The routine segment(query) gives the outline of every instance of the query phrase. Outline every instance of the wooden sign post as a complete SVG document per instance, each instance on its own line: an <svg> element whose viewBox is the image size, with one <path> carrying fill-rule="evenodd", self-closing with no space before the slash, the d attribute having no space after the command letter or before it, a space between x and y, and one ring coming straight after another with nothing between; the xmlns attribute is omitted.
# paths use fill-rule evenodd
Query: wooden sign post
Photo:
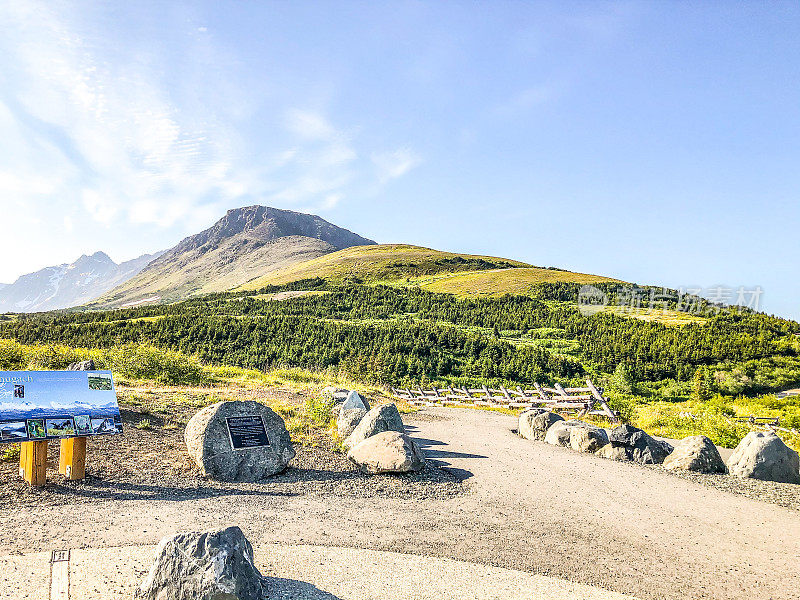
<svg viewBox="0 0 800 600"><path fill-rule="evenodd" d="M48 444L47 440L22 442L20 456L20 474L24 480L32 486L40 486L45 485L46 479Z"/></svg>
<svg viewBox="0 0 800 600"><path fill-rule="evenodd" d="M87 441L87 437L74 437L76 438L61 439L60 448L59 473L63 474L67 480L80 480L85 478L86 451Z"/></svg>

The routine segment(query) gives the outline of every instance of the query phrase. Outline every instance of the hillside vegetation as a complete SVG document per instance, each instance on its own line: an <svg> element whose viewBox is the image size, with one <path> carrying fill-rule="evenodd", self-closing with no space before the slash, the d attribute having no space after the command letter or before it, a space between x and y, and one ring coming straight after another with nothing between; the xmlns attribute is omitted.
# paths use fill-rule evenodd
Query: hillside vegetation
<svg viewBox="0 0 800 600"><path fill-rule="evenodd" d="M243 290L255 290L268 285L279 285L306 279L320 278L337 283L383 283L408 287L419 286L431 291L453 293L460 295L501 295L507 293L528 293L533 284L545 282L567 282L592 283L615 280L608 278L554 269L535 267L519 261L496 257L445 252L412 245L382 244L378 245L354 247L286 267L254 279L238 289Z"/></svg>
<svg viewBox="0 0 800 600"><path fill-rule="evenodd" d="M400 386L431 384L528 386L533 383L579 385L589 376L603 387L629 422L648 422L665 435L699 430L727 444L748 429L732 420L736 416L780 416L789 427L800 427L800 397L777 400L770 393L800 384L800 324L759 313L721 309L698 301L705 314L680 326L620 316L606 310L586 317L576 307L581 283L535 283L527 295L461 298L413 287L329 282L316 279L236 293L214 294L178 303L99 312L26 315L0 323L0 337L16 340L1 348L8 369L31 363L24 356L15 362L15 344L61 345L103 353L100 358L132 373L132 363L157 364L153 352L175 352L175 356L193 356L199 365L267 371L289 368L338 374L363 383ZM596 283L613 302L617 283ZM149 348L136 356L130 348Z"/></svg>

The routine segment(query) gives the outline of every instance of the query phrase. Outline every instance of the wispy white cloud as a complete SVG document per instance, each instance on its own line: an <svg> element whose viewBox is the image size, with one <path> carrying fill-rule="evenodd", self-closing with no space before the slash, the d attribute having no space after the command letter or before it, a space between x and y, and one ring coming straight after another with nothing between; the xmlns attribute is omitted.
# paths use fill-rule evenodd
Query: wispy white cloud
<svg viewBox="0 0 800 600"><path fill-rule="evenodd" d="M4 12L13 33L0 41L0 49L14 61L4 60L3 80L15 83L4 87L3 95L12 107L12 123L26 127L19 148L35 151L35 146L56 141L60 151L36 158L39 169L70 170L70 177L51 180L47 193L80 201L90 216L102 224L123 216L135 222L170 226L212 195L223 201L241 191L243 174L236 170L235 131L217 116L222 107L212 105L208 114L182 111L156 71L145 63L129 62L112 64L102 57L114 55L113 40L84 39L71 14L58 12L53 5L29 2L4 5ZM31 184L18 191L18 198L38 194L42 190ZM171 202L175 198L195 197L193 202ZM9 128L6 122L0 132L5 135Z"/></svg>
<svg viewBox="0 0 800 600"><path fill-rule="evenodd" d="M285 122L287 129L298 136L302 138L313 140L328 140L335 136L336 131L330 123L320 114L310 111L295 108L287 111Z"/></svg>
<svg viewBox="0 0 800 600"><path fill-rule="evenodd" d="M167 47L158 40L142 40L134 33L124 40L110 32L125 29L102 4L75 11L68 4L28 1L0 3L0 181L0 201L5 212L25 225L46 224L0 239L0 252L40 236L16 267L0 265L0 279L94 249L115 252L114 244L124 245L124 258L155 247L141 248L141 236L162 247L207 225L233 206L261 202L308 210L332 211L351 197L403 175L419 163L419 157L408 148L378 153L365 142L357 123L339 123L319 97L289 108L273 105L253 84L238 57L215 39L214 29L192 19L175 18L166 28L174 34ZM278 117L269 125L262 121L267 109ZM124 229L126 237L113 233ZM55 237L47 231L64 232Z"/></svg>
<svg viewBox="0 0 800 600"><path fill-rule="evenodd" d="M421 163L421 157L410 148L404 147L390 152L374 153L371 157L373 163L377 171L378 180L382 183L398 178L406 174Z"/></svg>

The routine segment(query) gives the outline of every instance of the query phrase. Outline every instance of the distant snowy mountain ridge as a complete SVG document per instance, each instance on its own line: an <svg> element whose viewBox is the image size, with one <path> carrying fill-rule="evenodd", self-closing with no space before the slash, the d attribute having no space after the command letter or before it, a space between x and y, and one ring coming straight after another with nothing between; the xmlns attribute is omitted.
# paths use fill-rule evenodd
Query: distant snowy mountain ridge
<svg viewBox="0 0 800 600"><path fill-rule="evenodd" d="M34 312L52 310L76 306L89 301L124 283L136 275L161 253L147 254L132 260L117 264L105 252L97 252L91 255L83 255L73 263L47 267L36 272L21 276L12 284L0 284L0 312Z"/></svg>

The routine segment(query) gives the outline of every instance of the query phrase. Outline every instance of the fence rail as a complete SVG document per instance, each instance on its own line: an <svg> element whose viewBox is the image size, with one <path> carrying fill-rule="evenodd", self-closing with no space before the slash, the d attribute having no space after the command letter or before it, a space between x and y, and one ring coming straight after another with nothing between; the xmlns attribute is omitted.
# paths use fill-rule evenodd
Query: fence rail
<svg viewBox="0 0 800 600"><path fill-rule="evenodd" d="M590 414L604 416L614 422L618 422L618 414L611 409L607 400L602 394L602 389L596 387L591 381L587 379L587 387L573 388L564 388L559 383L550 388L534 383L532 389L524 389L520 387L509 389L502 386L497 389L484 386L478 388L456 387L423 389L419 387L415 388L391 388L392 393L396 398L406 400L412 405L423 406L427 405L482 406L512 408L542 407L559 412L576 412L582 415Z"/></svg>

